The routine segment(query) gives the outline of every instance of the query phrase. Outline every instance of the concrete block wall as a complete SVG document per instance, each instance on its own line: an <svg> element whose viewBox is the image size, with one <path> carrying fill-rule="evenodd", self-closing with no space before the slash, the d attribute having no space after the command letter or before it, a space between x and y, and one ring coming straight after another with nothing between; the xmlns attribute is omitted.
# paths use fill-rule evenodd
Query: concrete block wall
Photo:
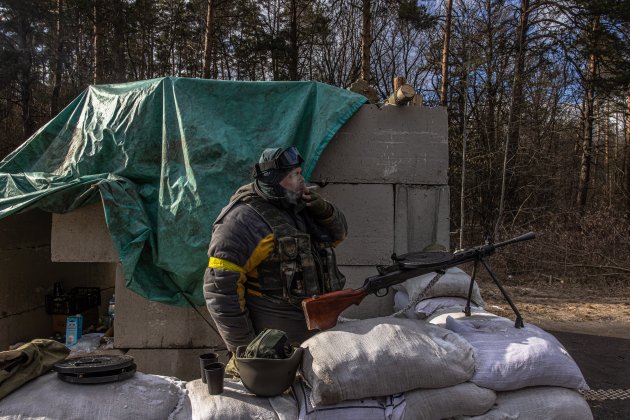
<svg viewBox="0 0 630 420"><path fill-rule="evenodd" d="M199 379L198 355L224 347L221 339L207 323L213 323L205 306L194 308L180 308L148 300L127 289L116 249L107 227L101 202L64 214L54 214L52 222L52 255L56 261L96 261L111 268L108 280L115 286L116 302L116 311L114 345L134 358L140 372L179 377L183 380ZM224 359L227 352L223 351L219 353Z"/></svg>
<svg viewBox="0 0 630 420"><path fill-rule="evenodd" d="M337 133L334 138L324 151L311 177L312 181L342 183L370 183L425 185L447 185L448 157L447 130L447 114L445 108L409 107L386 106L379 109L376 105L363 105Z"/></svg>
<svg viewBox="0 0 630 420"><path fill-rule="evenodd" d="M45 295L51 292L55 281L61 281L66 290L76 287L87 286L97 286L104 289L100 298L106 302L113 292L113 278L115 266L109 264L89 263L54 263L51 258L51 236L52 214L36 210L27 212L14 215L0 220L0 351L6 350L11 345L19 342L28 341L34 337L47 338L52 335L52 317L45 312Z"/></svg>
<svg viewBox="0 0 630 420"><path fill-rule="evenodd" d="M324 152L311 177L311 181L322 185L321 194L341 208L346 215L349 227L349 237L338 246L337 253L341 271L346 275L348 287L360 287L366 277L377 274L375 264L390 264L392 252L399 254L420 250L433 242L449 246L449 189L447 184L448 158L447 116L445 108L404 107L365 105L341 128ZM361 305L350 307L343 315L350 318L363 318L387 315L393 313L393 291L384 297L369 296Z"/></svg>
<svg viewBox="0 0 630 420"><path fill-rule="evenodd" d="M185 308L177 307L147 300L126 288L121 266L119 265L116 274L116 310L115 333L115 348L150 348L154 349L163 348L182 349L211 348L224 347L220 338L208 324L213 322L205 306L201 306L197 308Z"/></svg>
<svg viewBox="0 0 630 420"><path fill-rule="evenodd" d="M102 280L98 281L92 276L88 276L83 279L85 283L80 286L96 286L102 288L100 312L102 316L107 316L109 300L115 292L115 283L117 268L119 264L118 254L106 224L102 203L100 201L69 213L52 215L51 240L51 261L58 263L63 263L69 267L81 265L102 267Z"/></svg>
<svg viewBox="0 0 630 420"><path fill-rule="evenodd" d="M72 212L63 214L53 214L51 235L51 260L61 262L92 262L119 263L118 254L106 224L102 203L97 203L83 207Z"/></svg>

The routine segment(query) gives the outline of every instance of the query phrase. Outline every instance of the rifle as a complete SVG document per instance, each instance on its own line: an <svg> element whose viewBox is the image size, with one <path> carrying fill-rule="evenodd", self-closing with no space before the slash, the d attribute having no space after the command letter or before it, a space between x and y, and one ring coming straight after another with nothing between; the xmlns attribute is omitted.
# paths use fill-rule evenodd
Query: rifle
<svg viewBox="0 0 630 420"><path fill-rule="evenodd" d="M446 252L418 252L405 254L400 256L392 255L393 264L388 266L376 266L379 274L367 278L362 287L355 289L346 289L314 296L303 300L302 304L308 329L326 330L335 326L340 313L353 304L358 305L368 294L374 294L380 297L386 295L390 287L411 278L433 272L443 273L445 269L469 262L474 262L473 272L470 283L467 304L464 311L466 316L470 316L470 303L475 278L479 262L484 266L516 315L515 327L521 329L524 325L521 315L507 293L497 279L495 274L484 259L493 254L496 249L511 244L535 238L535 234L530 232L520 236L494 244L490 243L454 253ZM381 290L385 290L385 294L379 294Z"/></svg>

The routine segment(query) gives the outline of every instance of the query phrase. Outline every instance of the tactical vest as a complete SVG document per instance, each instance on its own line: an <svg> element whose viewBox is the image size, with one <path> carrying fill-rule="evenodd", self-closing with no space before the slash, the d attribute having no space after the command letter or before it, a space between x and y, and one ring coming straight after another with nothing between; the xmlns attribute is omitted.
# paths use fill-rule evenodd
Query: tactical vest
<svg viewBox="0 0 630 420"><path fill-rule="evenodd" d="M300 231L291 225L286 215L275 206L255 195L248 195L240 200L258 214L272 230L274 238L274 247L270 255L257 266L259 288L249 285L254 290L258 289L265 296L298 305L304 298L342 289L345 284L345 277L338 269L334 250L330 241L313 227L306 233Z"/></svg>

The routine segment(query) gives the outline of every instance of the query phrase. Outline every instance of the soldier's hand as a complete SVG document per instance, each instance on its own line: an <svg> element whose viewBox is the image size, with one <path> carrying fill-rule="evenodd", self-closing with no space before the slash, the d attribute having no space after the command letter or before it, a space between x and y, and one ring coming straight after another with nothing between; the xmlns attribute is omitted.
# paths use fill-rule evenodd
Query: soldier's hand
<svg viewBox="0 0 630 420"><path fill-rule="evenodd" d="M306 188L303 191L302 198L306 205L307 209L313 217L323 219L331 216L333 212L333 208L332 205L322 198L320 195L313 191Z"/></svg>

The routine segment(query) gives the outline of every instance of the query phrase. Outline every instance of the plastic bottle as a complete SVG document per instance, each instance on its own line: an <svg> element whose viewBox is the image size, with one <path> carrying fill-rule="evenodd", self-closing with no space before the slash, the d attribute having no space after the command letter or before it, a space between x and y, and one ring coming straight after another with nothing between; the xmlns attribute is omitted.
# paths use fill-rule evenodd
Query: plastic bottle
<svg viewBox="0 0 630 420"><path fill-rule="evenodd" d="M58 298L62 297L65 294L64 291L63 287L62 282L59 281L54 283L53 297Z"/></svg>
<svg viewBox="0 0 630 420"><path fill-rule="evenodd" d="M114 323L115 315L115 295L112 295L111 299L109 300L108 313L108 321L109 327L113 327Z"/></svg>
<svg viewBox="0 0 630 420"><path fill-rule="evenodd" d="M62 282L54 282L53 293L50 308L47 308L47 311L52 314L63 314L65 309L67 308L67 302L65 298L65 293L63 287Z"/></svg>

